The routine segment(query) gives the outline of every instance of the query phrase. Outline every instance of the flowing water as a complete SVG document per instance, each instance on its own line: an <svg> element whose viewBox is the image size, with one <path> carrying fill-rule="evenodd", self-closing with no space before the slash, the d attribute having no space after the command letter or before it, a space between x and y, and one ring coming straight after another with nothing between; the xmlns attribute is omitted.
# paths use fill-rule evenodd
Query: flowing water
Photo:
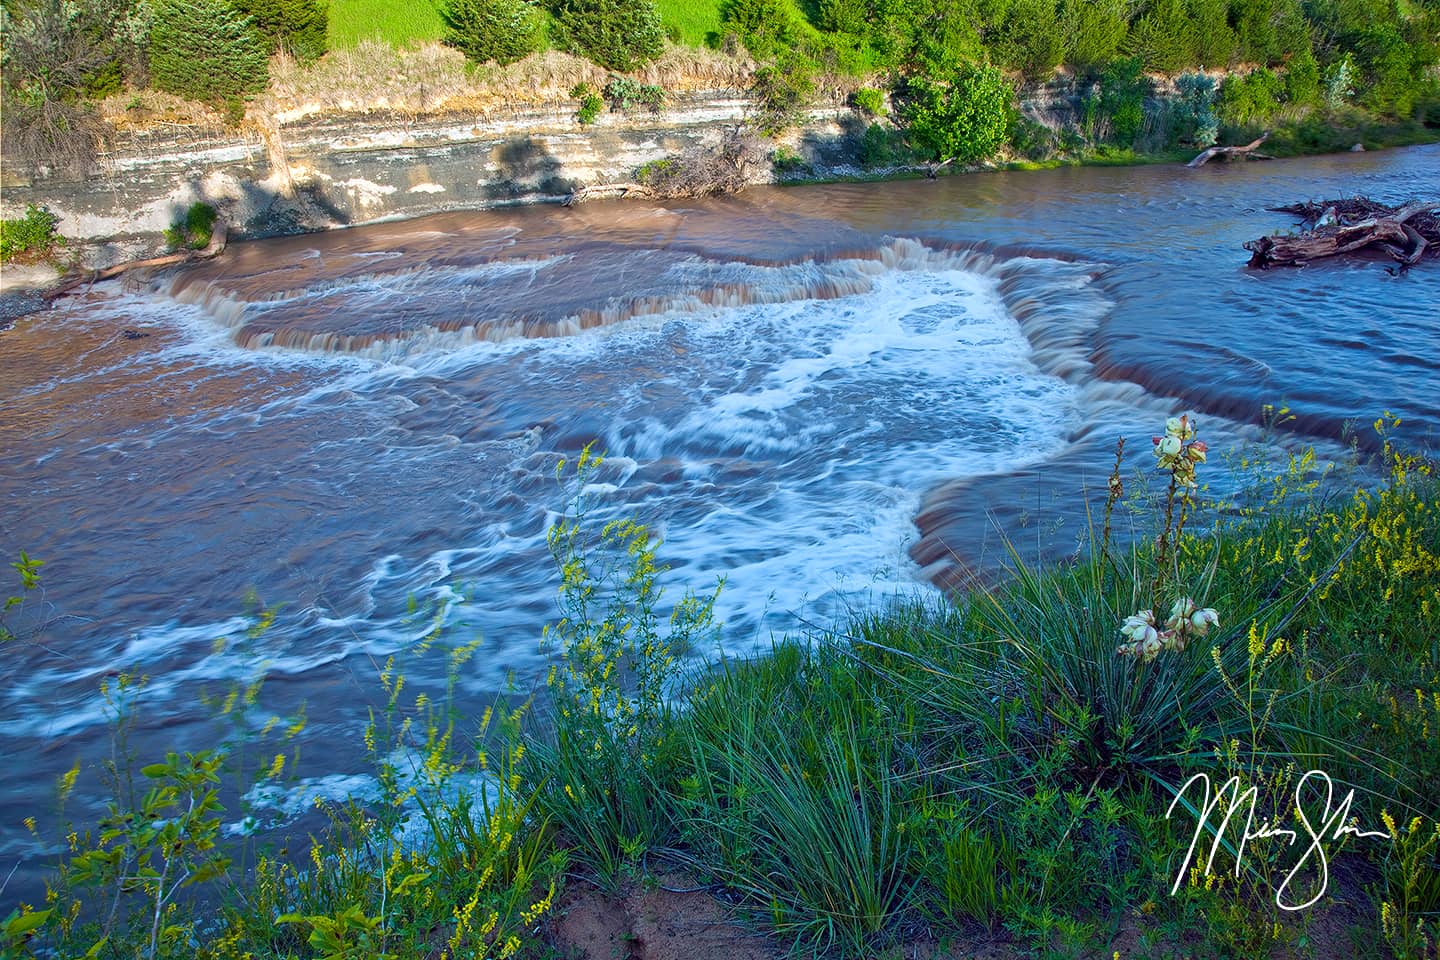
<svg viewBox="0 0 1440 960"><path fill-rule="evenodd" d="M200 697L266 672L266 706L309 711L303 770L314 792L357 790L358 728L377 699L376 665L426 632L442 603L451 639L484 638L460 680L461 702L477 710L512 678L524 690L545 674L540 627L554 617L557 580L544 535L573 490L556 481L556 464L592 442L609 457L585 490L596 516L636 515L661 531L671 591L708 589L722 576L720 648L733 655L763 649L774 635L953 581L997 552L1000 535L1063 553L1083 536L1083 503L1104 482L1115 437L1128 433L1141 460L1160 418L1193 410L1214 451L1257 439L1337 456L1351 441L1374 448L1369 423L1385 409L1403 417L1406 441L1432 445L1440 417L1440 269L1426 265L1397 277L1376 260L1261 274L1245 271L1242 240L1294 225L1269 205L1356 194L1392 201L1436 194L1440 149L1431 147L1191 171L1172 167L986 174L916 182L754 190L737 199L657 206L623 203L456 214L234 246L220 259L145 285L102 283L0 336L0 554L44 558L44 603L28 603L18 626L44 632L0 650L0 871L39 849L19 820L52 815L55 777L109 749L101 681L122 671L149 676L131 745L143 757L214 740ZM1256 429L1266 403L1293 411L1276 437ZM442 666L417 663L417 682L435 682ZM273 622L256 630L256 603L276 611Z"/></svg>

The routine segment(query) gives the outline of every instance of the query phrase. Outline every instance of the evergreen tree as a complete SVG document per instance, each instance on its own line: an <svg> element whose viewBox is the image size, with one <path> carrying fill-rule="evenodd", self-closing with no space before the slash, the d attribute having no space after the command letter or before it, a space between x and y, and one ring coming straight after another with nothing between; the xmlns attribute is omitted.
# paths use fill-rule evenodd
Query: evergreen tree
<svg viewBox="0 0 1440 960"><path fill-rule="evenodd" d="M468 60L477 64L493 61L500 64L512 63L539 49L543 27L538 11L522 0L445 0L439 11L446 28L443 42L462 51Z"/></svg>
<svg viewBox="0 0 1440 960"><path fill-rule="evenodd" d="M659 15L653 0L550 0L561 44L604 67L623 72L629 72L658 56L663 49L664 36Z"/></svg>
<svg viewBox="0 0 1440 960"><path fill-rule="evenodd" d="M1288 64L1285 75L1285 88L1286 98L1289 103L1300 106L1310 106L1320 102L1321 96L1320 69L1308 42L1292 58Z"/></svg>
<svg viewBox="0 0 1440 960"><path fill-rule="evenodd" d="M1125 43L1129 26L1126 0L1065 0L1061 20L1067 40L1065 62L1081 67L1097 67L1110 62L1120 51Z"/></svg>
<svg viewBox="0 0 1440 960"><path fill-rule="evenodd" d="M1196 36L1193 24L1182 0L1155 0L1147 11L1132 27L1129 38L1130 52L1141 57L1146 69L1166 73L1177 73L1196 62Z"/></svg>
<svg viewBox="0 0 1440 960"><path fill-rule="evenodd" d="M268 79L267 50L247 18L237 18L232 7L223 0L157 0L150 35L150 66L152 81L158 89L213 105L237 106L243 98L264 89Z"/></svg>
<svg viewBox="0 0 1440 960"><path fill-rule="evenodd" d="M1048 79L1065 55L1064 41L1055 0L1014 0L1008 9L997 47L1006 65L1022 71L1028 79Z"/></svg>
<svg viewBox="0 0 1440 960"><path fill-rule="evenodd" d="M328 7L324 0L230 0L236 11L251 20L252 26L265 42L270 53L283 48L306 64L318 60L327 50Z"/></svg>
<svg viewBox="0 0 1440 960"><path fill-rule="evenodd" d="M1194 65L1210 68L1226 68L1235 56L1238 43L1237 36L1228 23L1229 0L1189 0L1189 14L1194 32Z"/></svg>

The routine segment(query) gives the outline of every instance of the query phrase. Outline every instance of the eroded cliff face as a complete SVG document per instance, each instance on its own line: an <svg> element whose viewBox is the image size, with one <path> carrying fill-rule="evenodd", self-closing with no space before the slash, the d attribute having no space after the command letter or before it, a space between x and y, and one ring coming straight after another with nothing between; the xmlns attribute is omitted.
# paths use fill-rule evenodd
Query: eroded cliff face
<svg viewBox="0 0 1440 960"><path fill-rule="evenodd" d="M731 90L675 96L662 112L607 113L584 128L574 120L573 105L525 108L490 115L418 118L401 114L311 116L249 134L156 127L128 137L93 178L75 183L51 179L16 180L9 170L0 203L4 217L21 216L27 203L43 204L60 217L59 231L72 241L67 253L77 267L93 269L155 255L164 249L163 233L197 200L215 205L234 239L272 236L464 209L561 200L579 186L630 181L640 165L715 144L754 110L754 103ZM785 139L808 175L827 177L874 174L855 165L856 148L866 122L840 102L813 107L809 121ZM1026 114L1057 127L1073 123L1076 101L1074 88L1059 81L1026 93L1021 102ZM11 289L54 282L54 268L7 267L2 284Z"/></svg>
<svg viewBox="0 0 1440 960"><path fill-rule="evenodd" d="M77 242L86 267L98 267L153 254L164 245L162 234L197 200L216 205L235 238L268 236L453 210L561 200L580 185L631 180L641 164L719 142L725 131L743 120L751 104L741 97L685 96L658 113L605 114L593 125L581 127L570 112L542 108L495 117L453 117L417 120L397 115L310 119L261 135L196 138L156 130L135 138L107 159L99 175L76 183L41 178L7 183L3 195L4 216L20 216L27 203L43 204L60 217L59 232Z"/></svg>

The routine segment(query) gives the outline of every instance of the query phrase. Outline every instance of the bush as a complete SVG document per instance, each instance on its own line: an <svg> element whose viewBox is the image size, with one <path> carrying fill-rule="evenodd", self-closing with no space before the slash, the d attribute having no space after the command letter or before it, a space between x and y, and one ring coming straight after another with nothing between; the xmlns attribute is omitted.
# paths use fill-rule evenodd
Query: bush
<svg viewBox="0 0 1440 960"><path fill-rule="evenodd" d="M1047 80L1065 56L1065 41L1054 0L1012 0L997 45L1008 66L1020 70L1028 79Z"/></svg>
<svg viewBox="0 0 1440 960"><path fill-rule="evenodd" d="M609 102L611 110L615 112L628 112L638 106L646 107L652 112L659 112L663 107L666 94L663 88L657 85L641 84L629 78L618 76L610 76L602 93L603 98Z"/></svg>
<svg viewBox="0 0 1440 960"><path fill-rule="evenodd" d="M575 121L583 126L595 122L604 106L604 100L591 84L587 82L582 82L574 86L569 93L571 97L580 101L580 106L575 115Z"/></svg>
<svg viewBox="0 0 1440 960"><path fill-rule="evenodd" d="M862 165L868 167L881 166L891 163L894 157L894 152L891 142L890 130L878 123L871 123L862 136L858 150L858 159Z"/></svg>
<svg viewBox="0 0 1440 960"><path fill-rule="evenodd" d="M738 33L746 48L758 60L767 60L793 50L798 42L796 12L789 0L726 0L721 9L723 21Z"/></svg>
<svg viewBox="0 0 1440 960"><path fill-rule="evenodd" d="M479 64L493 61L503 65L515 62L541 47L543 26L538 13L524 0L444 0L439 12L446 29L442 42L461 51L470 62Z"/></svg>
<svg viewBox="0 0 1440 960"><path fill-rule="evenodd" d="M1129 52L1140 57L1148 70L1174 74L1196 63L1196 48L1197 36L1194 24L1181 0L1157 0L1150 8L1132 27L1128 42Z"/></svg>
<svg viewBox="0 0 1440 960"><path fill-rule="evenodd" d="M1215 81L1210 77L1203 74L1186 74L1177 79L1179 98L1174 105L1172 116L1173 129L1172 134L1175 141L1206 147L1213 145L1218 139L1218 120L1213 109L1216 92Z"/></svg>
<svg viewBox="0 0 1440 960"><path fill-rule="evenodd" d="M652 0L550 0L559 41L562 45L600 65L616 71L629 72L657 57L663 49L664 37L658 12Z"/></svg>
<svg viewBox="0 0 1440 960"><path fill-rule="evenodd" d="M196 250L204 249L211 241L213 234L213 228L218 216L216 209L208 203L196 202L187 209L185 216L163 232L169 248L173 250L183 247Z"/></svg>
<svg viewBox="0 0 1440 960"><path fill-rule="evenodd" d="M87 174L111 132L84 97L119 84L119 62L130 50L114 35L131 25L125 3L105 8L93 0L37 0L33 3L0 5L0 34L4 34L0 55L3 96L4 137L0 137L0 150L7 161L79 177Z"/></svg>
<svg viewBox="0 0 1440 960"><path fill-rule="evenodd" d="M1099 97L1093 103L1094 110L1103 124L1092 123L1092 134L1108 133L1105 137L1116 143L1129 146L1138 138L1144 127L1144 100L1151 90L1150 83L1143 74L1143 64L1139 57L1117 58L1107 66L1101 75ZM1100 130L1101 126L1108 127L1108 132Z"/></svg>
<svg viewBox="0 0 1440 960"><path fill-rule="evenodd" d="M1216 107L1216 111L1223 122L1238 127L1262 124L1270 118L1278 108L1284 88L1280 79L1270 70L1261 68L1244 75L1227 76L1221 85Z"/></svg>
<svg viewBox="0 0 1440 960"><path fill-rule="evenodd" d="M322 0L231 0L232 5L241 14L249 17L255 30L266 43L271 53L281 49L288 51L303 63L311 63L319 59L327 50L328 8Z"/></svg>
<svg viewBox="0 0 1440 960"><path fill-rule="evenodd" d="M867 117L878 117L885 116L888 112L885 103L885 96L882 91L874 88L865 87L857 90L852 94L850 99L853 107Z"/></svg>
<svg viewBox="0 0 1440 960"><path fill-rule="evenodd" d="M0 263L16 258L41 259L48 257L56 247L65 243L55 230L60 219L46 208L29 204L22 219L0 221Z"/></svg>
<svg viewBox="0 0 1440 960"><path fill-rule="evenodd" d="M1308 42L1291 60L1286 69L1284 82L1286 98L1289 103L1299 106L1311 106L1321 101L1321 83L1319 67Z"/></svg>
<svg viewBox="0 0 1440 960"><path fill-rule="evenodd" d="M755 121L756 128L762 135L772 137L803 121L805 108L814 92L813 65L799 54L780 58L776 63L759 68L754 72L751 92L760 103L760 111Z"/></svg>
<svg viewBox="0 0 1440 960"><path fill-rule="evenodd" d="M268 80L268 65L265 47L248 18L237 18L232 8L222 0L158 0L154 8L154 19L150 37L150 64L152 79L158 89L215 106L227 105L234 112L243 99L263 90Z"/></svg>
<svg viewBox="0 0 1440 960"><path fill-rule="evenodd" d="M924 79L913 79L907 83L903 115L910 138L921 154L937 161L954 160L962 164L973 164L992 157L1005 140L1012 106L1012 90L998 68L964 62L945 85Z"/></svg>

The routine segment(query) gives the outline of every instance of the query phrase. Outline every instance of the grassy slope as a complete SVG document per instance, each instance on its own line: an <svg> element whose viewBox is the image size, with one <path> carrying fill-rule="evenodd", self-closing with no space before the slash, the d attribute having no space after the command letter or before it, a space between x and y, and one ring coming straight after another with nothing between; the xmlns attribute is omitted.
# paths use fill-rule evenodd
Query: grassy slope
<svg viewBox="0 0 1440 960"><path fill-rule="evenodd" d="M566 613L583 615L550 635L574 653L557 671L555 724L521 728L519 712L487 711L480 722L449 712L445 692L407 687L393 658L379 674L390 705L365 737L384 791L378 800L320 805L334 827L316 834L314 853L261 853L253 867L214 882L223 910L185 905L165 921L178 932L155 957L437 956L485 954L551 955L539 925L568 866L613 889L677 853L702 880L721 884L785 945L857 957L938 940L963 957L998 936L1037 956L1197 957L1307 956L1322 937L1335 956L1432 957L1440 900L1440 612L1440 483L1425 462L1397 461L1390 486L1321 499L1311 460L1299 459L1280 477L1257 476L1249 498L1194 517L1160 587L1150 549L1043 571L1018 568L1009 580L953 604L901 608L860 617L835 636L785 641L760 661L728 664L692 679L688 709L673 710L661 693L675 671L657 623L659 574L645 529L628 526L587 547L557 526ZM1356 789L1359 828L1393 835L1328 843L1329 894L1302 912L1277 911L1274 888L1300 851L1271 838L1252 840L1238 881L1223 850L1211 876L1180 871L1194 818L1164 816L1178 784L1197 772L1258 787L1258 817L1297 827L1291 801L1299 776L1315 768ZM149 955L153 892L124 887L118 924L106 928L110 893L58 882L54 913L38 919L42 939L62 956L81 956L105 934L114 956ZM1221 611L1219 627L1146 665L1116 655L1117 624L1160 592L1162 603L1185 593ZM149 821L183 823L187 797L210 782L152 767L142 777L183 783L178 797L149 794L139 818L119 817L111 837L153 852ZM106 870L104 857L84 868L85 845L129 849L85 833L68 867L77 881ZM284 746L282 724L266 723L249 748L263 759ZM173 848L182 867L197 867L215 855L186 834ZM246 692L237 729L260 729L265 707ZM450 650L449 690L459 680L473 644ZM463 799L488 768L484 817ZM709 614L702 602L675 621L704 628ZM1291 905L1317 890L1311 873L1291 889ZM617 666L639 684L639 698L619 687ZM449 646L436 631L411 653ZM2 950L19 914L0 917ZM470 752L472 733L490 755Z"/></svg>
<svg viewBox="0 0 1440 960"><path fill-rule="evenodd" d="M720 6L715 0L658 0L657 5L667 34L678 43L690 46L704 46L710 43L712 36L718 36L721 30Z"/></svg>
<svg viewBox="0 0 1440 960"><path fill-rule="evenodd" d="M415 0L411 2L396 0L331 0L328 39L331 49L350 49L362 40L377 38L396 46L438 39L444 33L436 0ZM719 4L713 0L659 0L658 7L667 34L678 43L689 46L706 46L719 35L721 24Z"/></svg>
<svg viewBox="0 0 1440 960"><path fill-rule="evenodd" d="M437 4L429 0L331 0L327 38L331 49L346 49L354 47L362 40L377 38L398 47L412 43L439 39L443 32L443 24L438 13Z"/></svg>

